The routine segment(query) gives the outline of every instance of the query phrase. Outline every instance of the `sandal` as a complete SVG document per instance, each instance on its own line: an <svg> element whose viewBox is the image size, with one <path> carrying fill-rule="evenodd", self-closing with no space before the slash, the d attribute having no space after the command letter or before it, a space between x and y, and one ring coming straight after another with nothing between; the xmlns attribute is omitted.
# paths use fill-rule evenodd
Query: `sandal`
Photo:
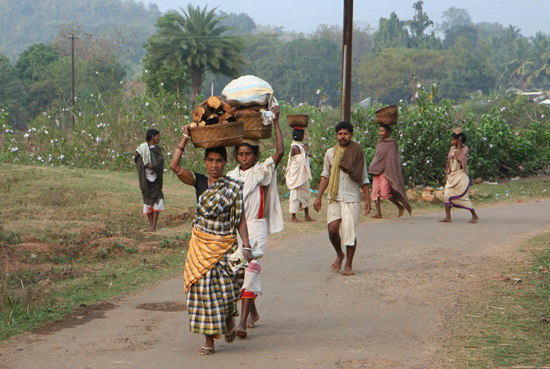
<svg viewBox="0 0 550 369"><path fill-rule="evenodd" d="M215 351L216 350L212 347L208 347L204 346L200 348L200 349L197 353L198 355L202 355L204 356L213 354Z"/></svg>
<svg viewBox="0 0 550 369"><path fill-rule="evenodd" d="M235 339L236 335L232 337L231 337L235 331L236 327L236 325L234 325L232 329L226 334L225 335L225 341L228 343L232 343Z"/></svg>

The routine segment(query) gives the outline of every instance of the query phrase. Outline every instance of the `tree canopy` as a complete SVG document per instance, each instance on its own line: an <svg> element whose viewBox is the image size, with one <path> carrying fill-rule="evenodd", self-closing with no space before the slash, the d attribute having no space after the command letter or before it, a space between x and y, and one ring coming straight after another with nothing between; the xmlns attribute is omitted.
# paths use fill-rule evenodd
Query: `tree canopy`
<svg viewBox="0 0 550 369"><path fill-rule="evenodd" d="M159 18L156 25L157 30L145 47L147 51L147 59L151 67L162 64L166 68L185 68L189 73L191 80L191 96L192 102L198 94L199 96L206 72L228 76L237 77L244 67L244 60L241 54L245 44L241 38L227 34L232 28L218 25L224 18L216 15L216 8L209 11L207 6L202 9L189 4L186 10L180 8L181 12L170 11Z"/></svg>

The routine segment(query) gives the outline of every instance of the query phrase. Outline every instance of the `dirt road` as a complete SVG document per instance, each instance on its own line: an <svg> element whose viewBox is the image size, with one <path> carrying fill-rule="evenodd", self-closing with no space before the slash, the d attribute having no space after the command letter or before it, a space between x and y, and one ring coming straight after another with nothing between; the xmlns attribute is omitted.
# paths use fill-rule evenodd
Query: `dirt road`
<svg viewBox="0 0 550 369"><path fill-rule="evenodd" d="M469 282L477 278L490 278L492 271L483 267L497 260L513 256L518 244L538 233L550 231L550 201L542 201L479 209L480 223L475 225L467 224L469 212L453 211L453 224L437 223L442 214L370 222L359 227L354 276L345 277L330 270L335 255L324 232L292 239L271 240L263 265L262 278L265 294L257 299L261 319L245 340L238 339L230 345L221 340L216 341L216 354L200 358L194 351L204 343L203 337L188 332L188 318L186 311L157 311L137 308L144 303L184 302L182 278L170 280L138 295L115 302L116 308L96 312L96 319L82 319L82 323L49 335L33 334L19 339L0 349L0 368L20 369L49 368L354 368L439 368L449 334L445 328L445 318L457 302L457 297L469 290Z"/></svg>

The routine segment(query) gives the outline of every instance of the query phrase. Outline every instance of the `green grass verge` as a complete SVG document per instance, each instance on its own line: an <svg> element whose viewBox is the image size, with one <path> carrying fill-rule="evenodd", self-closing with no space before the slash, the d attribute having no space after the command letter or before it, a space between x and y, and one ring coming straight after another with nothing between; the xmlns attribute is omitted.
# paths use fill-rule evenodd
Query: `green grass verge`
<svg viewBox="0 0 550 369"><path fill-rule="evenodd" d="M139 291L153 282L172 276L176 273L182 273L185 257L183 248L168 254L143 254L125 253L107 260L99 254L95 260L77 259L64 259L71 262L56 264L48 270L32 269L9 273L4 269L0 275L0 340L5 340L21 333L38 328L44 324L61 318L83 305L89 305L108 300L130 293Z"/></svg>
<svg viewBox="0 0 550 369"><path fill-rule="evenodd" d="M480 292L462 302L467 308L462 310L459 318L452 323L453 330L457 333L453 339L451 361L454 368L499 368L503 367L520 368L550 368L550 233L546 233L528 241L523 250L530 266L524 268L517 263L505 272L505 276L491 280L485 283Z"/></svg>

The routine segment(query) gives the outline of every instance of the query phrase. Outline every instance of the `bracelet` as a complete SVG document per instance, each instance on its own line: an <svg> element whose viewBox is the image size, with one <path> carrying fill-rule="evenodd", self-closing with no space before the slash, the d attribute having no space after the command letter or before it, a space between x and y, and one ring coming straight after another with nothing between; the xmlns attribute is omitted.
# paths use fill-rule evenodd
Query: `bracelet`
<svg viewBox="0 0 550 369"><path fill-rule="evenodd" d="M252 251L252 248L250 247L244 247L243 245L243 250L247 250Z"/></svg>
<svg viewBox="0 0 550 369"><path fill-rule="evenodd" d="M190 136L186 135L188 134L183 133L183 136L187 138L188 139L190 139Z"/></svg>
<svg viewBox="0 0 550 369"><path fill-rule="evenodd" d="M184 148L179 146L177 146L177 150L178 149L182 151L184 151Z"/></svg>
<svg viewBox="0 0 550 369"><path fill-rule="evenodd" d="M183 167L179 167L181 168L179 172L179 173L176 174L176 176L179 176L182 172L184 168Z"/></svg>

